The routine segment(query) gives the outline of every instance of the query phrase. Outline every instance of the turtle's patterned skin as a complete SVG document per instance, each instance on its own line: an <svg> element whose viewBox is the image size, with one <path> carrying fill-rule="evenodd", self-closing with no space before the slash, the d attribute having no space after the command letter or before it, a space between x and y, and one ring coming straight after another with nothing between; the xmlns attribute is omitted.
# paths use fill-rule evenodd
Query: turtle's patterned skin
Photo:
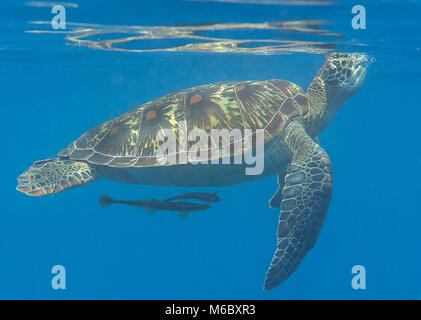
<svg viewBox="0 0 421 320"><path fill-rule="evenodd" d="M278 174L278 188L270 202L271 207L280 209L277 236L277 247L265 279L264 290L273 289L291 275L317 240L325 218L332 192L333 180L332 166L328 155L318 143L317 136L328 125L344 102L359 90L364 80L369 59L367 55L355 53L333 53L328 55L325 63L310 85L306 92L291 82L279 80L227 82L201 86L180 91L149 102L87 132L59 153L60 158L38 161L18 177L18 190L32 196L39 196L57 193L66 189L84 185L102 178L107 178L118 182L147 185L166 185L202 187L231 185ZM178 137L194 129L204 129L211 140L211 129L228 130L264 129L264 170L260 176L244 175L245 165L230 164L226 165L180 163L172 165L158 161L157 151L160 144L157 139L158 132L167 128ZM217 152L214 156L219 160L223 155ZM176 149L175 153L180 154L186 150ZM209 141L214 145L219 145L215 141ZM242 141L245 146L252 147Z"/></svg>
<svg viewBox="0 0 421 320"><path fill-rule="evenodd" d="M86 133L58 154L62 156L67 156L74 160L84 160L95 165L106 165L112 167L137 167L162 166L155 156L159 143L156 138L160 129L170 129L180 137L179 123L186 121L188 133L193 129L203 129L210 135L210 129L241 129L265 129L265 143L269 143L273 137L278 136L288 119L298 116L305 117L309 110L309 100L303 90L298 86L290 82L281 80L228 82L201 86L180 91L149 102L95 128Z"/></svg>
<svg viewBox="0 0 421 320"><path fill-rule="evenodd" d="M19 183L21 187L20 191L24 192L32 196L41 196L47 194L55 194L69 188L84 185L97 180L97 170L93 170L86 162L75 162L71 160L63 159L45 159L47 160L36 161L31 168L27 170L18 177ZM40 179L42 175L45 179Z"/></svg>

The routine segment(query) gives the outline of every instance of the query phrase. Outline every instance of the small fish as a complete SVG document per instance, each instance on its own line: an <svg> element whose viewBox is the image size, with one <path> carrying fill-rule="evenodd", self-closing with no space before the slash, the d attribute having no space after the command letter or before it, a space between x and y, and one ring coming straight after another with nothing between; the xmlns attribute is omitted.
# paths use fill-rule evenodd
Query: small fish
<svg viewBox="0 0 421 320"><path fill-rule="evenodd" d="M179 213L178 216L181 216L183 219L187 217L187 215L193 212L204 210L211 208L210 206L203 204L184 202L170 202L162 201L154 199L149 199L133 201L117 200L110 197L106 195L102 195L99 200L100 206L104 208L109 206L113 204L122 204L136 207L141 208L146 210L152 214L158 211L175 211Z"/></svg>
<svg viewBox="0 0 421 320"><path fill-rule="evenodd" d="M193 193L187 193L176 196L164 200L162 201L168 202L173 200L186 199L193 199L205 202L206 203L216 202L220 202L221 200L217 195L218 192L210 193L195 192Z"/></svg>

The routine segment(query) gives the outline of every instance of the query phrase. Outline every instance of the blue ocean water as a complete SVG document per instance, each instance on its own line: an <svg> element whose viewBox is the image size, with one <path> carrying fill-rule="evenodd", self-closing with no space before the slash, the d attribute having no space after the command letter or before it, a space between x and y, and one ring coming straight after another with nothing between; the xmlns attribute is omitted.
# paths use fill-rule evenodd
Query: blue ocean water
<svg viewBox="0 0 421 320"><path fill-rule="evenodd" d="M292 5L286 1L77 1L65 4L68 29L63 32L50 29L52 3L1 0L0 5L0 87L4 134L0 163L2 169L0 229L0 299L421 299L420 187L421 175L420 121L421 55L421 1L320 1L319 5ZM120 199L162 198L196 189L126 185L104 180L50 197L33 198L16 191L17 177L36 160L52 158L63 148L89 129L152 99L186 88L219 81L285 79L306 88L325 59L313 50L294 50L299 52L270 51L260 55L252 52L119 51L74 44L65 32L82 26L113 31L115 37L124 37L125 31L114 26L172 26L255 23L315 20L310 31L299 29L269 30L265 29L217 30L210 28L202 33L208 36L255 40L300 40L310 48L309 41L316 42L316 48L366 52L377 60L369 69L362 89L345 104L330 126L320 135L320 142L332 160L334 172L334 191L325 223L317 243L294 274L270 293L262 290L265 273L275 249L278 211L269 208L268 201L276 189L276 177L228 187L199 190L211 192L219 190L222 201L209 210L192 214L184 221L167 211L152 215L135 208L119 206L103 209L97 203L102 192ZM128 43L124 48L149 49L200 42L196 39L158 39ZM354 30L351 24L354 3L366 7L366 30ZM63 265L66 270L66 290L54 290L51 286L53 265ZM351 284L355 264L366 268L366 290L354 290ZM107 39L109 35L95 34L86 39ZM52 31L48 33L27 32L35 30Z"/></svg>

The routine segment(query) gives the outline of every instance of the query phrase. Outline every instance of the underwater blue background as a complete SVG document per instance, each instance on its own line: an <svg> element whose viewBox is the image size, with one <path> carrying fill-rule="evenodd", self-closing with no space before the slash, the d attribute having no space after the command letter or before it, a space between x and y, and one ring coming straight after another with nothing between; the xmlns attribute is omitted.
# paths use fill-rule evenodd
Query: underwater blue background
<svg viewBox="0 0 421 320"><path fill-rule="evenodd" d="M147 101L184 88L220 81L281 78L294 82L305 89L322 64L325 57L316 54L260 55L229 53L156 52L136 53L99 50L81 46L68 46L63 34L31 34L24 31L38 29L28 21L49 21L52 17L50 6L27 5L24 1L1 1L0 6L0 101L2 116L0 242L0 299L417 299L421 299L420 183L421 179L420 106L421 74L421 1L377 1L341 2L326 6L298 6L186 1L77 1L78 7L67 7L67 21L112 25L165 25L207 22L257 22L305 19L323 19L331 22L326 28L333 32L345 34L343 38L324 38L315 34L311 40L332 42L343 51L363 51L375 57L376 61L368 70L366 80L360 91L344 105L330 126L320 137L321 144L331 157L334 171L334 191L326 221L316 245L293 275L275 290L268 292L262 290L264 277L275 248L278 210L268 208L268 201L276 190L276 177L234 186L199 190L211 192L219 190L222 201L209 210L191 214L185 221L169 212L159 212L153 215L136 208L116 206L105 209L99 208L98 199L102 192L118 199L138 200L152 197L160 199L195 189L125 185L103 180L82 188L72 189L52 197L33 198L16 191L16 177L37 160L52 158L69 143L91 128ZM351 9L354 4L364 4L367 11L367 30L353 30ZM51 267L62 264L66 269L67 290L52 290L51 285ZM367 271L367 290L354 290L351 286L353 265L364 265ZM279 34L282 38L304 37L298 34ZM259 38L261 34L257 31L246 36Z"/></svg>

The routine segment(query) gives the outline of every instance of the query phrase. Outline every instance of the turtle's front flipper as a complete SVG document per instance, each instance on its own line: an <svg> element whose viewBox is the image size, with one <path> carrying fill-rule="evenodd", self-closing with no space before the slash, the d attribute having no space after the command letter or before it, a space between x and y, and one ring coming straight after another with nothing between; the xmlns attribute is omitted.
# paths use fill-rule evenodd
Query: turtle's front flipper
<svg viewBox="0 0 421 320"><path fill-rule="evenodd" d="M288 167L282 194L281 211L279 219L277 234L277 248L269 269L266 275L264 290L272 290L294 272L307 253L314 245L318 237L326 215L332 191L332 170L330 161L326 152L308 136L300 123L294 121L286 127L285 141L289 147L293 157Z"/></svg>
<svg viewBox="0 0 421 320"><path fill-rule="evenodd" d="M270 208L276 209L280 208L282 200L282 190L284 186L284 182L285 172L281 172L283 173L278 173L278 179L277 177L278 183L278 187L275 193L272 197L269 202ZM318 137L314 137L313 140L315 143L320 145Z"/></svg>
<svg viewBox="0 0 421 320"><path fill-rule="evenodd" d="M49 159L36 162L18 177L19 184L16 189L31 196L41 196L49 194L55 194L69 188L85 185L98 179L95 170L88 164L84 162L75 161L64 159Z"/></svg>

